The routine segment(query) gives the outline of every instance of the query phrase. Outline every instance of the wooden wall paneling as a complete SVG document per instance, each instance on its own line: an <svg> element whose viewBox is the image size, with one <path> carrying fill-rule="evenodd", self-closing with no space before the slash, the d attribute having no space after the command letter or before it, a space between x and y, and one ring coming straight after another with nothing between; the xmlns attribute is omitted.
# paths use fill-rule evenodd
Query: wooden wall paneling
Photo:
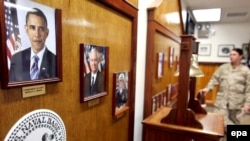
<svg viewBox="0 0 250 141"><path fill-rule="evenodd" d="M131 6L131 4L126 2L127 1L115 0L95 0L97 1L104 4L113 9L128 17L132 22L131 46L131 60L130 69L131 67L130 78L131 82L129 87L132 88L129 90L131 90L129 102L129 119L128 136L128 140L133 140L134 126L134 121L135 103L135 87L136 69L136 62L137 44L137 29L138 13L138 9L135 7Z"/></svg>
<svg viewBox="0 0 250 141"><path fill-rule="evenodd" d="M3 140L7 133L16 121L24 115L33 110L42 108L47 109L51 109L60 115L65 124L67 133L67 140L72 141L82 140L89 141L100 141L107 140L114 141L118 139L121 141L132 140L133 136L134 103L135 83L136 54L137 30L137 9L123 1L108 1L116 5L123 10L114 10L96 1L85 0L80 2L76 0L63 1L59 0L37 0L35 1L55 8L62 9L62 45L63 81L59 83L46 84L46 94L39 96L22 99L21 88L16 88L4 90L0 89L0 114L1 112L0 124L1 128L0 133L0 140ZM80 43L87 43L99 45L106 45L110 48L109 84L109 88L108 95L99 99L99 104L92 106L88 106L88 103L79 103L80 96L79 71L79 47ZM122 117L118 119L113 119L112 114L112 88L113 86L111 76L117 65L121 69L131 71L131 96L130 111ZM123 61L117 57L116 52L123 52Z"/></svg>
<svg viewBox="0 0 250 141"><path fill-rule="evenodd" d="M196 83L196 93L197 95L199 90L204 88L207 84L211 78L216 69L222 64L220 63L205 63L201 62L200 64L199 62L199 66L202 71L203 71L204 75L204 77L197 78ZM214 104L216 96L217 90L218 92L218 87L216 86L213 90L206 95L206 103L209 104Z"/></svg>
<svg viewBox="0 0 250 141"><path fill-rule="evenodd" d="M167 37L163 34L157 31L155 32L155 36L154 40L155 40L153 47L154 45L154 53L152 53L153 57L153 63L152 65L154 69L152 70L153 76L157 76L157 69L158 65L157 54L158 52L162 52L165 54L163 70L163 77L159 78L155 77L152 78L152 95L153 95L161 91L166 88L167 84L173 83L176 82L178 77L176 77L172 74L176 71L176 68L174 66L176 62L172 62L173 64L172 68L170 65L170 48L174 49L174 53L171 55L177 55L178 51L179 44L171 39Z"/></svg>
<svg viewBox="0 0 250 141"><path fill-rule="evenodd" d="M181 32L184 33L185 33L185 29L184 29L186 22L185 20L184 22L185 18L183 18L187 16L185 15L186 13L186 8L182 5L184 5L183 2L183 0L178 0L179 7L180 7L179 11L181 19L180 17L180 24L182 25L181 28Z"/></svg>
<svg viewBox="0 0 250 141"><path fill-rule="evenodd" d="M158 92L162 90L166 89L167 84L164 83L158 84L161 85L161 90L154 90L154 81L155 77L154 73L156 69L154 64L156 64L155 59L155 55L157 50L155 45L158 40L156 40L157 36L160 34L166 38L165 42L167 42L171 45L172 44L167 41L170 40L176 43L177 46L178 44L178 48L176 48L175 52L179 52L179 45L181 41L180 37L177 35L182 33L175 34L177 33L172 32L172 29L168 29L167 27L155 20L155 15L158 13L154 12L160 7L165 9L169 7L166 5L162 6L163 3L162 0L154 1L154 2L148 9L148 19L147 38L147 42L146 63L146 69L147 67L145 74L146 79L145 84L144 108L144 118L145 118L151 114L152 100L152 96L155 94L152 92ZM168 76L163 76L170 78L174 76L172 72L172 75ZM164 72L170 70L168 69L164 69ZM167 46L165 50L169 49L168 48ZM165 13L160 13L163 14L167 14ZM173 80L177 80L175 79L173 78ZM173 82L171 83L176 83L174 82Z"/></svg>
<svg viewBox="0 0 250 141"><path fill-rule="evenodd" d="M154 19L159 23L165 27L169 29L171 29L171 31L177 35L181 35L179 34L184 32L182 32L181 19L181 13L179 13L181 8L180 9L179 0L160 0L156 0L159 1L158 3L161 1L161 3L154 11Z"/></svg>
<svg viewBox="0 0 250 141"><path fill-rule="evenodd" d="M136 8L138 8L138 0L123 0L132 6Z"/></svg>

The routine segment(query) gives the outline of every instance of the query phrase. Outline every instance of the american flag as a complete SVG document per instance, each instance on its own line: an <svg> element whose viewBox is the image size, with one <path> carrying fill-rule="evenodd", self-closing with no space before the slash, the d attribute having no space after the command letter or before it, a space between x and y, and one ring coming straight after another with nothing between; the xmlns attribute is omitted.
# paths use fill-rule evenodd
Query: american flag
<svg viewBox="0 0 250 141"><path fill-rule="evenodd" d="M5 11L5 18L6 32L6 36L7 54L8 64L10 64L10 61L13 54L19 50L20 50L21 46L21 40L19 30L19 28L17 16L17 11L15 7L15 1L17 0L6 0L4 1ZM7 66L10 67L10 65Z"/></svg>

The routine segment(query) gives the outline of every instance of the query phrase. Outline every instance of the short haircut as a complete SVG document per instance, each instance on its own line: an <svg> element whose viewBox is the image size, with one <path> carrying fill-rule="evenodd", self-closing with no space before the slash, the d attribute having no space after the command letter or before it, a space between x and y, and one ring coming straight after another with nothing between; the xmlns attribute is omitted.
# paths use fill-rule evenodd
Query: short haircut
<svg viewBox="0 0 250 141"><path fill-rule="evenodd" d="M43 18L47 28L47 19L45 15L40 9L36 8L33 8L27 12L26 17L26 24L27 24L30 13L31 14L38 16Z"/></svg>
<svg viewBox="0 0 250 141"><path fill-rule="evenodd" d="M243 55L243 50L239 48L233 48L232 51L236 51L240 56Z"/></svg>
<svg viewBox="0 0 250 141"><path fill-rule="evenodd" d="M88 55L89 53L89 59L91 55L91 54L95 54L99 63L100 59L100 58L98 54L98 50L96 48L92 48L89 52Z"/></svg>

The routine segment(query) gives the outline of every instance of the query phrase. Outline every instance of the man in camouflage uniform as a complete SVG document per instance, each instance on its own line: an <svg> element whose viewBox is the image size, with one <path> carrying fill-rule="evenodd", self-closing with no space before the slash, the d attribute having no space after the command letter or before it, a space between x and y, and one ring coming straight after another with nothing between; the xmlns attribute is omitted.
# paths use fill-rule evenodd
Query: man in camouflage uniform
<svg viewBox="0 0 250 141"><path fill-rule="evenodd" d="M243 56L243 54L242 50L238 48L234 48L230 53L230 59L231 63L227 63L220 66L214 73L211 79L207 85L204 89L203 89L199 91L205 94L214 88L215 85L219 85L219 89L217 94L216 99L214 106L214 112L219 113L224 115L224 123L225 127L229 124L238 124L239 122L236 116L238 112L242 112L249 113L250 107L250 72L248 67L240 63Z"/></svg>

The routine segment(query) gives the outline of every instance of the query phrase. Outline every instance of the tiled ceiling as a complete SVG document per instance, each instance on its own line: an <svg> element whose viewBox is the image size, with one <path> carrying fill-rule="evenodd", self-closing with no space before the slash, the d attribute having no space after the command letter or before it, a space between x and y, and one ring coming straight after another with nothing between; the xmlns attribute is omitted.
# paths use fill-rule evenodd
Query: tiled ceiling
<svg viewBox="0 0 250 141"><path fill-rule="evenodd" d="M221 18L220 22L242 22L249 21L250 23L250 0L182 0L187 3L186 4L190 10L198 9L217 8L222 8Z"/></svg>

